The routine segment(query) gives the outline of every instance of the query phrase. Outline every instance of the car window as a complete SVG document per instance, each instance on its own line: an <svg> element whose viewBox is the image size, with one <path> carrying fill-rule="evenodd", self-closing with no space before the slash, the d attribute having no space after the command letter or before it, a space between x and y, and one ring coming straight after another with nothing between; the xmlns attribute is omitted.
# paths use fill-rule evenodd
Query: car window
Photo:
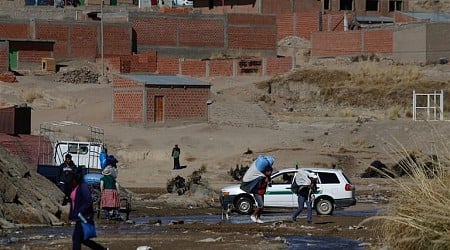
<svg viewBox="0 0 450 250"><path fill-rule="evenodd" d="M340 183L340 182L338 178L335 173L318 172L320 173L318 173L320 180L320 182L323 184L336 184Z"/></svg>
<svg viewBox="0 0 450 250"><path fill-rule="evenodd" d="M279 174L279 175L273 177L271 181L272 184L291 184L294 177L295 172L290 172L288 173Z"/></svg>

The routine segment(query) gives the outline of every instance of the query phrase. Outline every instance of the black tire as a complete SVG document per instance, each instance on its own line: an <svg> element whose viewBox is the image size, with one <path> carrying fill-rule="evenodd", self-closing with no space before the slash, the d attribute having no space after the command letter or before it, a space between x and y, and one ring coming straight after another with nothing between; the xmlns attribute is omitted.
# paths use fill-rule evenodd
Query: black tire
<svg viewBox="0 0 450 250"><path fill-rule="evenodd" d="M333 213L334 209L334 204L330 199L324 198L319 198L315 203L315 208L318 215L330 215Z"/></svg>
<svg viewBox="0 0 450 250"><path fill-rule="evenodd" d="M248 197L245 197L245 196L238 199L235 205L235 207L238 213L241 214L247 215L252 213L254 209L254 201Z"/></svg>
<svg viewBox="0 0 450 250"><path fill-rule="evenodd" d="M91 186L90 190L91 188L92 199L94 206L98 206L100 204L101 198L101 193L100 188L95 186Z"/></svg>

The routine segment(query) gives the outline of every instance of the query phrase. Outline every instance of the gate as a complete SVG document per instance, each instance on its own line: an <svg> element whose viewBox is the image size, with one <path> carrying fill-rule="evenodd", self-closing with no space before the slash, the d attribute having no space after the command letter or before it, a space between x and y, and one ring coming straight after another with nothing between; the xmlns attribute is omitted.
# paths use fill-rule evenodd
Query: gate
<svg viewBox="0 0 450 250"><path fill-rule="evenodd" d="M413 121L420 120L426 120L431 121L444 120L443 114L444 108L443 89L439 92L433 91L435 92L431 94L417 93L413 90Z"/></svg>

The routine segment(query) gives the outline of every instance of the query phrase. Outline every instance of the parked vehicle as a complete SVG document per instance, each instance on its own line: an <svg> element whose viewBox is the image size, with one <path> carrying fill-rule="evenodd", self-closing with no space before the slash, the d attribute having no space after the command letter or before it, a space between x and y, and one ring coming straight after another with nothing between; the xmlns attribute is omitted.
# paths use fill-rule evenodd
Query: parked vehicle
<svg viewBox="0 0 450 250"><path fill-rule="evenodd" d="M180 6L193 6L193 1L191 0L173 0L173 5Z"/></svg>
<svg viewBox="0 0 450 250"><path fill-rule="evenodd" d="M316 168L302 168L309 172L315 172L318 176L318 189L315 195L313 206L318 214L325 215L331 215L336 208L348 207L356 204L355 191L355 187L343 171L338 169ZM271 182L264 196L264 207L293 208L297 207L297 196L291 192L291 185L298 170L294 168L286 168L273 173L271 177ZM240 184L226 186L221 189L220 200L223 209L231 209L241 214L250 214L253 210L256 204L254 197L240 189Z"/></svg>
<svg viewBox="0 0 450 250"><path fill-rule="evenodd" d="M107 146L104 143L104 131L100 128L71 121L55 121L41 124L40 129L40 138L38 152L38 161L37 172L56 184L59 177L59 167L64 161L66 154L71 154L73 163L82 169L83 179L90 187L92 194L94 205L99 208L101 198L100 183L102 167L100 160L100 156ZM121 191L121 206L120 211L126 213L127 220L131 209L131 197ZM86 127L88 135L78 135L83 138L89 138L85 141L81 141L74 139L72 134L66 135L64 129L69 126L72 133L74 131L81 132L86 132ZM73 138L70 140L65 138Z"/></svg>

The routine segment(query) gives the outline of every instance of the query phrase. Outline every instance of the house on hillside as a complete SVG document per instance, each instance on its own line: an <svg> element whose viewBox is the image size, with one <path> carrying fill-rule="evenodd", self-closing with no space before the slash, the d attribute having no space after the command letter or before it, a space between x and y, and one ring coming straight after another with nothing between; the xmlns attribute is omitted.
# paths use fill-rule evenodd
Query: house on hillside
<svg viewBox="0 0 450 250"><path fill-rule="evenodd" d="M175 76L135 74L122 74L114 76L113 83L113 122L135 124L141 124L150 126L172 124L187 123L204 122L208 121L208 102L211 85L209 83L185 77Z"/></svg>

